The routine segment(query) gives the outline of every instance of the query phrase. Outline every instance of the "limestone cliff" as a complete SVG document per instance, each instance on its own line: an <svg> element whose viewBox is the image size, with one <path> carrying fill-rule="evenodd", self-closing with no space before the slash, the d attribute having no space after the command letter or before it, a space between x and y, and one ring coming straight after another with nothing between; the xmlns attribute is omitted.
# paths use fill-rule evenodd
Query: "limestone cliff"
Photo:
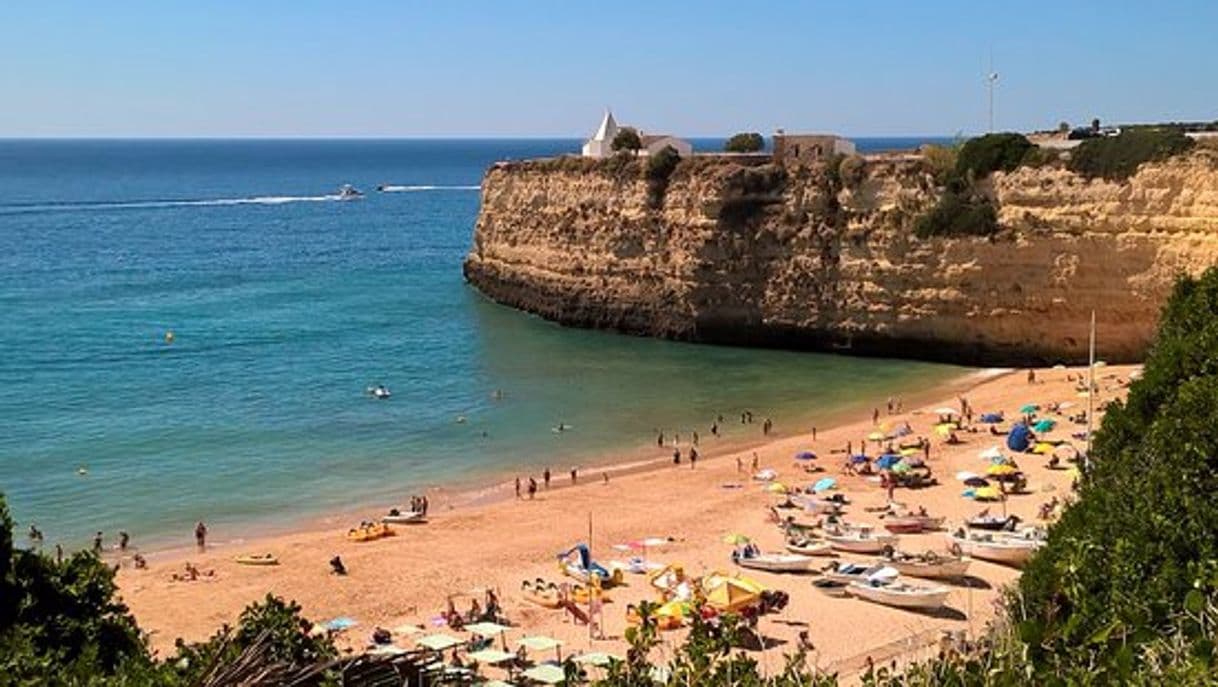
<svg viewBox="0 0 1218 687"><path fill-rule="evenodd" d="M1023 363L1085 360L1090 311L1096 310L1100 355L1114 362L1139 359L1154 332L1158 310L1178 273L1204 270L1218 258L1218 159L1213 151L1198 150L1176 159L1145 165L1125 183L1088 180L1058 167L1024 168L988 179L1004 231L993 237L919 239L911 231L915 218L937 200L938 191L924 162L916 156L870 158L844 188L835 169L775 166L763 158L696 158L682 161L668 178L649 178L643 162L567 159L498 164L486 173L473 248L464 266L467 279L490 298L565 324L695 341L835 350L974 363Z"/></svg>

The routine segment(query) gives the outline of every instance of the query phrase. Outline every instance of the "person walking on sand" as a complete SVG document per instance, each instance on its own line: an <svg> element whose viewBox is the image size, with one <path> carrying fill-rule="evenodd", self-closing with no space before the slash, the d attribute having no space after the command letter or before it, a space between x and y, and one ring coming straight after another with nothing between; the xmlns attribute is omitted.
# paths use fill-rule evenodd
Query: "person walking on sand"
<svg viewBox="0 0 1218 687"><path fill-rule="evenodd" d="M532 477L530 477L528 483L528 494L529 500L533 500L537 491L538 487L536 480Z"/></svg>
<svg viewBox="0 0 1218 687"><path fill-rule="evenodd" d="M880 415L878 408L879 407L877 407L873 409L873 425L878 424L879 415Z"/></svg>
<svg viewBox="0 0 1218 687"><path fill-rule="evenodd" d="M1027 384L1035 384L1036 380L1035 369L1029 369L1027 376Z"/></svg>
<svg viewBox="0 0 1218 687"><path fill-rule="evenodd" d="M199 521L196 525L194 533L197 547L200 552L205 551L206 547L206 537L208 529L204 523L205 522Z"/></svg>
<svg viewBox="0 0 1218 687"><path fill-rule="evenodd" d="M602 473L603 479L603 483L604 485L608 485L610 480L609 474L608 472L604 472Z"/></svg>
<svg viewBox="0 0 1218 687"><path fill-rule="evenodd" d="M738 474L743 472L743 462L741 456L737 455L736 458L736 470Z"/></svg>
<svg viewBox="0 0 1218 687"><path fill-rule="evenodd" d="M811 428L812 441L816 441L817 437L817 429L815 425L814 424Z"/></svg>
<svg viewBox="0 0 1218 687"><path fill-rule="evenodd" d="M758 454L755 450L752 454L752 459L751 468L754 473L758 472L759 466L759 458Z"/></svg>
<svg viewBox="0 0 1218 687"><path fill-rule="evenodd" d="M548 490L550 486L551 477L551 473L550 468L546 467L543 473L543 479L545 488Z"/></svg>
<svg viewBox="0 0 1218 687"><path fill-rule="evenodd" d="M673 465L680 465L681 459L681 452L679 448L674 448L673 453Z"/></svg>
<svg viewBox="0 0 1218 687"><path fill-rule="evenodd" d="M691 447L689 455L691 467L693 470L696 466L696 462L698 457L698 453L696 448Z"/></svg>
<svg viewBox="0 0 1218 687"><path fill-rule="evenodd" d="M577 468L573 467L570 471L570 476L571 484L573 485L577 484Z"/></svg>
<svg viewBox="0 0 1218 687"><path fill-rule="evenodd" d="M522 485L521 480L518 475L515 480L515 495L517 500L521 499L522 493Z"/></svg>
<svg viewBox="0 0 1218 687"><path fill-rule="evenodd" d="M102 551L103 547L103 533L100 531L98 531L93 539L92 550L94 554L100 555Z"/></svg>
<svg viewBox="0 0 1218 687"><path fill-rule="evenodd" d="M664 434L662 431L657 434L657 447L664 447Z"/></svg>
<svg viewBox="0 0 1218 687"><path fill-rule="evenodd" d="M693 431L692 434L692 444L693 446L697 446L699 442L699 436L697 432L698 431Z"/></svg>
<svg viewBox="0 0 1218 687"><path fill-rule="evenodd" d="M712 436L719 437L719 425L717 421L712 424L710 429Z"/></svg>

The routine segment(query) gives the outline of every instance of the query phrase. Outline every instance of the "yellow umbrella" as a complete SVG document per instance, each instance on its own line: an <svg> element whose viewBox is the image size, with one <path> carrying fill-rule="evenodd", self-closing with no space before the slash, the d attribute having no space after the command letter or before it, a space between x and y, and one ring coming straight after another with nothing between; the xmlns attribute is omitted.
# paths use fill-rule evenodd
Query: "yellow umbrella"
<svg viewBox="0 0 1218 687"><path fill-rule="evenodd" d="M974 493L974 498L980 500L998 500L1002 497L999 491L996 487L990 486L977 488Z"/></svg>
<svg viewBox="0 0 1218 687"><path fill-rule="evenodd" d="M906 457L911 456L918 453L918 449L912 448L902 448L899 452L901 456Z"/></svg>
<svg viewBox="0 0 1218 687"><path fill-rule="evenodd" d="M766 486L766 491L771 493L784 494L788 492L788 488L783 484L779 482L772 482Z"/></svg>
<svg viewBox="0 0 1218 687"><path fill-rule="evenodd" d="M706 594L706 603L720 612L736 612L757 602L760 597L760 593L752 590L748 586L736 578L724 577L716 580L716 584L709 589Z"/></svg>
<svg viewBox="0 0 1218 687"><path fill-rule="evenodd" d="M937 434L945 438L949 437L954 428L950 423L946 424L936 425L934 429Z"/></svg>
<svg viewBox="0 0 1218 687"><path fill-rule="evenodd" d="M1008 463L991 465L987 470L987 474L995 476L1001 476L1016 474L1019 470L1014 466Z"/></svg>
<svg viewBox="0 0 1218 687"><path fill-rule="evenodd" d="M881 442L885 440L886 436L883 432L879 431L872 431L867 437L868 440L877 442Z"/></svg>
<svg viewBox="0 0 1218 687"><path fill-rule="evenodd" d="M1054 450L1054 445L1046 442L1038 442L1033 449L1033 453L1038 454L1051 454Z"/></svg>
<svg viewBox="0 0 1218 687"><path fill-rule="evenodd" d="M732 545L739 545L751 542L750 538L744 535L736 533L732 533L725 536L723 540L724 543Z"/></svg>

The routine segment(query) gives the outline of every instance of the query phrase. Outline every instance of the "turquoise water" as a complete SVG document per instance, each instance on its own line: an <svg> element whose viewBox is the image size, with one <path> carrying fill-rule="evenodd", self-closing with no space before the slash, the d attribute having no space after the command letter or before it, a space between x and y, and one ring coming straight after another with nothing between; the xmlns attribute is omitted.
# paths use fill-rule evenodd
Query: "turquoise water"
<svg viewBox="0 0 1218 687"><path fill-rule="evenodd" d="M745 436L736 418L745 407L784 424L856 404L869 407L888 394L922 388L960 372L959 368L918 363L689 345L562 328L490 303L462 282L460 263L470 244L481 173L492 160L552 154L572 149L572 141L0 141L0 485L21 523L37 522L49 539L82 546L95 530L128 530L137 541L187 541L193 522L283 524L368 500L393 500L427 485L546 465L564 469L614 450L643 448L654 441L655 428L705 431L716 413L727 415L728 436ZM338 203L330 194L344 182L370 192L364 200ZM394 391L389 401L372 400L364 389L381 381ZM394 192L373 193L379 183L401 187ZM560 434L550 429L561 422L573 428Z"/></svg>

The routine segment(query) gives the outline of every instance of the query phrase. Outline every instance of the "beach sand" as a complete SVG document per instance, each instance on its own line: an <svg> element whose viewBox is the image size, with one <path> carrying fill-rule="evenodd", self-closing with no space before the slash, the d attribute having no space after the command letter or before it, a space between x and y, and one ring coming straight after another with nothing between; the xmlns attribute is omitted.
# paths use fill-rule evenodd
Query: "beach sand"
<svg viewBox="0 0 1218 687"><path fill-rule="evenodd" d="M197 553L155 557L146 571L124 567L118 577L121 595L162 655L170 652L176 637L200 641L237 617L243 607L271 593L300 602L307 617L319 621L346 615L360 624L338 636L340 646L364 646L373 628L413 623L432 629L449 596L492 587L497 589L508 618L515 624L508 641L535 633L563 639L566 654L592 650L624 655L625 606L656 597L642 575L627 575L628 586L613 589L601 617L604 639L590 639L587 627L573 623L564 612L529 604L520 593L520 581L541 577L561 583L555 553L588 539L591 518L593 555L601 564L627 556L610 545L650 537L673 538L669 544L650 550L650 560L681 564L692 576L715 570L735 572L724 535L737 532L753 538L763 550L782 550L783 536L767 519L767 507L776 500L747 474L753 450L721 452L708 431L702 433L696 470L687 463L614 476L605 484L599 470L582 472L577 486L569 486L568 467L554 465L554 489L540 491L534 501L509 499L450 509L433 505L429 524L396 527L396 536L365 544L347 541L345 525L267 537ZM829 598L811 587L812 576L748 571L748 576L791 595L785 611L762 618L760 631L777 642L757 657L767 670L780 669L783 654L794 652L799 631L806 629L815 649L810 658L820 667L852 674L871 656L877 663L924 654L944 630L978 633L993 616L998 591L1018 577L1015 569L975 560L969 572L985 583L952 587L946 611L932 616L854 600ZM966 390L946 386L943 396L892 415L885 414L885 398L874 399L884 424L894 427L908 420L917 435L933 437L929 463L940 485L918 490L896 489L895 500L946 517L949 529L986 506L961 497L962 486L953 476L962 470L984 473L988 463L977 454L1004 441L985 432L960 432L963 443L952 447L931 433L935 407L959 406L958 395L964 395L977 414L1004 410L1009 421L1024 403L1073 402L1047 439L1066 439L1085 428L1064 418L1087 407L1067 375L1078 377L1086 368L1037 370L1037 384L1029 385L1024 372L975 377ZM875 481L840 475L847 440L856 446L874 429L870 412L856 421L819 428L815 442L809 433L776 439L756 448L762 467L778 470L780 481L801 485L832 475L852 502L845 517L849 522L882 523L864 508L884 505L887 493ZM1006 510L1032 523L1042 502L1070 494L1070 472L1046 469L1044 456L1017 457L1029 480L1029 494L1010 497ZM1124 394L1117 380L1128 380L1132 366L1098 368L1096 406ZM913 552L946 549L943 532L901 536L900 549ZM274 553L282 564L272 567L243 567L232 560L238 553ZM796 452L807 449L817 452L824 474L806 475L792 458ZM192 582L170 581L186 559L215 575ZM330 574L327 561L338 553L350 571L344 578ZM470 607L468 595L456 598L459 611ZM655 448L657 459L671 456L671 448ZM214 538L235 539L240 533L211 533ZM737 456L743 457L746 474L737 473ZM680 641L680 631L664 635L673 644ZM845 560L867 559L843 554ZM988 504L995 514L1002 505Z"/></svg>

